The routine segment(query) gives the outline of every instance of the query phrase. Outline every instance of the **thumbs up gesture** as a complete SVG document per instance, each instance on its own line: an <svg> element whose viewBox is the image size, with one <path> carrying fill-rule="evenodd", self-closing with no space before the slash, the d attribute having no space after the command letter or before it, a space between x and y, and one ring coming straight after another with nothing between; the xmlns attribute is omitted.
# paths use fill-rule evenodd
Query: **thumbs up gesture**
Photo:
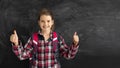
<svg viewBox="0 0 120 68"><path fill-rule="evenodd" d="M74 46L78 45L79 41L79 38L76 31L73 36L73 43L76 45Z"/></svg>
<svg viewBox="0 0 120 68"><path fill-rule="evenodd" d="M10 41L16 45L18 45L18 36L16 30L14 30L14 32L10 37Z"/></svg>

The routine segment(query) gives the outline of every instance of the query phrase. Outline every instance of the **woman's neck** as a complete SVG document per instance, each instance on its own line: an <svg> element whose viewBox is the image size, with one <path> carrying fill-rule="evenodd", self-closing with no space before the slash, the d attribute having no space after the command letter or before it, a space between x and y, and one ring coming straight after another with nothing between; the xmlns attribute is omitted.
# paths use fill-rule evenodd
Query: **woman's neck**
<svg viewBox="0 0 120 68"><path fill-rule="evenodd" d="M50 34L51 30L47 31L49 30L45 31L41 31L41 33L43 36L46 42L50 37Z"/></svg>
<svg viewBox="0 0 120 68"><path fill-rule="evenodd" d="M41 31L42 35L50 35L51 30L46 30L48 31Z"/></svg>

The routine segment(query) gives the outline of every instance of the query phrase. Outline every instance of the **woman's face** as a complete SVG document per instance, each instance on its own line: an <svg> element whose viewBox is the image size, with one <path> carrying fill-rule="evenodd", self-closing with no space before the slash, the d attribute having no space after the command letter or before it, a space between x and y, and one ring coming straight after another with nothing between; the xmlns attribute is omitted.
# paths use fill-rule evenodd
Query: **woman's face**
<svg viewBox="0 0 120 68"><path fill-rule="evenodd" d="M38 23L42 31L46 31L51 30L52 26L54 23L54 22L50 15L43 15L40 17L40 21L39 19Z"/></svg>

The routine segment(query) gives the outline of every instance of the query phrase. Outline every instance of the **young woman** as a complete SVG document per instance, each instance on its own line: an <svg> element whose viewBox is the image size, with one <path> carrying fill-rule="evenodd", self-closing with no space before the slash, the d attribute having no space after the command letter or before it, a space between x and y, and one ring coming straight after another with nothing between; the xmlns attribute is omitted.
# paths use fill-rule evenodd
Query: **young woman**
<svg viewBox="0 0 120 68"><path fill-rule="evenodd" d="M40 28L40 29L37 33L33 33L33 34L29 39L25 46L23 46L21 42L19 40L16 30L14 30L14 32L10 37L10 41L14 44L12 45L13 49L13 52L17 55L20 60L24 60L29 58L30 62L30 68L60 68L60 65L59 56L62 56L66 58L66 59L70 59L74 58L78 50L79 36L78 38L77 32L74 33L73 38L73 44L72 42L71 46L67 46L63 38L58 33L54 32L54 19L52 13L47 9L42 9L39 16L38 20L38 24Z"/></svg>

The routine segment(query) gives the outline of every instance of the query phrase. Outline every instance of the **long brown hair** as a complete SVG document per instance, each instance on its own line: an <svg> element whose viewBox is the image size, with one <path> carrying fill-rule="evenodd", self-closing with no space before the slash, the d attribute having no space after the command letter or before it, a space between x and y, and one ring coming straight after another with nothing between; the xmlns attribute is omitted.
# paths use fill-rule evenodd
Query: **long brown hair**
<svg viewBox="0 0 120 68"><path fill-rule="evenodd" d="M48 10L50 9L44 8L39 12L38 20L40 20L40 17L43 15L47 15L51 16L52 20L54 20L54 17L52 11ZM51 28L52 32L54 29L55 25L53 24ZM41 30L41 29L40 28L40 30Z"/></svg>

